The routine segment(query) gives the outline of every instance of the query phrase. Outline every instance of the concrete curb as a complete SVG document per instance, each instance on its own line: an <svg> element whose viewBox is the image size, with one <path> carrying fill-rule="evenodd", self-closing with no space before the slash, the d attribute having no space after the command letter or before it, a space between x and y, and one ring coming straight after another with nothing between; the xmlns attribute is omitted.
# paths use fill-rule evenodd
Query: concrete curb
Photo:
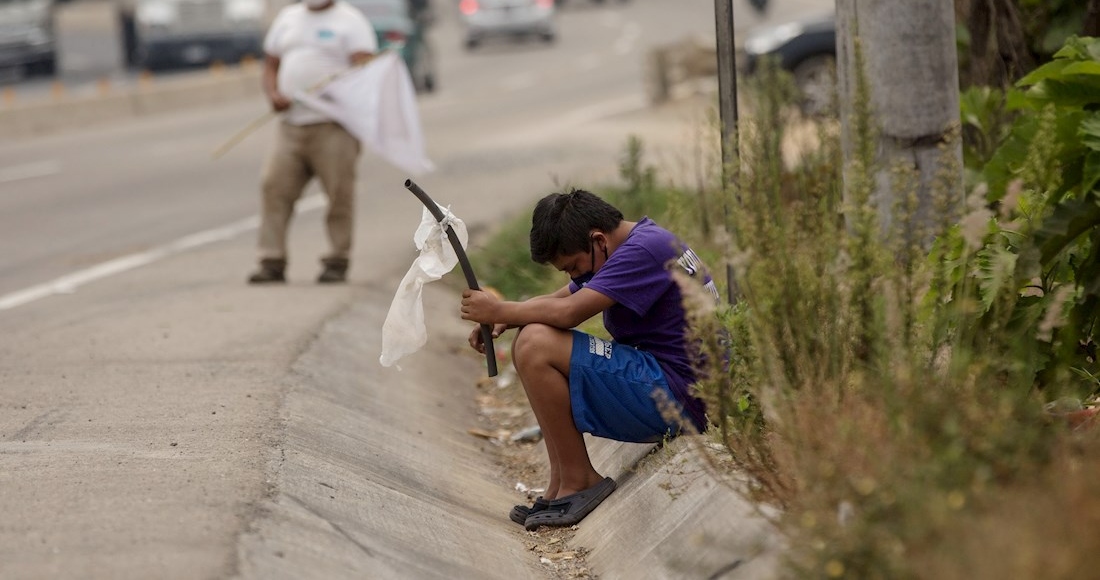
<svg viewBox="0 0 1100 580"><path fill-rule="evenodd" d="M20 103L0 107L0 136L7 138L21 138L100 125L127 118L139 117L212 105L245 98L259 98L263 95L260 83L261 72L259 66L245 66L237 68L211 69L209 74L140 82L135 86L116 92L99 95L75 97L58 96L46 102Z"/></svg>
<svg viewBox="0 0 1100 580"><path fill-rule="evenodd" d="M701 578L744 579L768 579L781 577L780 563L784 544L778 531L739 494L718 479L730 474L715 474L701 457L702 438L681 438L650 454L653 446L628 444L590 437L589 450L597 470L616 479L619 487L604 503L581 523L570 545L588 549L587 563L594 573L604 580L640 578L661 579Z"/></svg>

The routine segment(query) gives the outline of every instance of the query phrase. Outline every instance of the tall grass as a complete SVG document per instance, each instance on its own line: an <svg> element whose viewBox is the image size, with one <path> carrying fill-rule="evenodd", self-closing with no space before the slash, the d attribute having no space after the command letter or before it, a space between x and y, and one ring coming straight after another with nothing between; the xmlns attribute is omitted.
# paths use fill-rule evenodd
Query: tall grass
<svg viewBox="0 0 1100 580"><path fill-rule="evenodd" d="M1012 259L997 250L985 204L973 204L960 221L957 210L963 197L952 150L945 146L934 195L941 219L913 232L917 176L911 168L894 167L889 171L897 205L891 220L880 220L871 198L878 166L866 84L856 104L854 158L842 166L837 134L826 122L819 133L819 147L793 166L777 166L786 151L780 129L791 122L782 75L774 70L760 77L760 88L755 117L742 124L741 154L732 186L737 202L727 225L733 237L722 253L732 257L742 297L723 322L734 337L731 369L702 384L720 435L738 465L755 483L753 498L785 507L779 523L792 539L791 574L797 577L897 578L992 577L1016 556L996 552L970 534L1011 518L999 510L1008 497L1017 505L1046 485L1066 483L1051 506L1100 487L1071 470L1096 453L1042 415L1046 394L1034 390L1036 321L1012 320L1020 289L987 283L997 260ZM1058 553L1064 570L1082 571L1094 562L1100 532L1084 531L1067 550L1065 533L1049 534L1062 544L1036 546L1019 557L1029 565L1052 559L1034 554ZM1043 543L1044 531L1031 529L1015 534L1001 529L1002 547L1014 535ZM1046 525L1074 515L1048 514ZM929 238L937 242L931 254L922 249Z"/></svg>
<svg viewBox="0 0 1100 580"><path fill-rule="evenodd" d="M1010 282L1029 218L1037 205L1027 197L1048 188L1058 176L1052 142L1038 138L1031 165L998 209L986 206L984 191L964 192L948 146L934 193L941 220L908 230L917 206L917 177L910 167L889 168L896 203L888 231L873 208L871 194L878 166L865 87L857 114L857 156L844 166L835 120L817 123L815 146L792 156L786 128L806 123L793 112L790 78L767 68L752 88L752 115L742 119L738 162L713 176L708 189L663 185L656 169L646 165L641 142L628 143L622 168L623 184L600 192L629 214L647 214L686 238L717 272L728 266L736 273L737 303L718 309L693 308L692 315L712 361L729 361L728 367L713 368L697 387L708 403L711 436L726 446L734 468L750 482L744 491L752 501L780 507L776 522L789 539L789 578L1092 578L1100 568L1100 461L1094 432L1072 430L1043 411L1059 389L1037 389L1037 375L1048 368L1067 368L1036 345L1059 320L1059 304L1053 295L1037 298ZM516 258L520 253L516 228L504 232L499 252ZM1044 299L1044 307L1022 317L1019 303ZM515 280L514 265L495 269Z"/></svg>

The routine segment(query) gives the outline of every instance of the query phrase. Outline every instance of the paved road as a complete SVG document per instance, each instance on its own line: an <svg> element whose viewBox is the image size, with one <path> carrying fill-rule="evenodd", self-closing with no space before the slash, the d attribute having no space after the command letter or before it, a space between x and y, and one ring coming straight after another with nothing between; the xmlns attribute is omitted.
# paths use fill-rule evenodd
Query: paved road
<svg viewBox="0 0 1100 580"><path fill-rule="evenodd" d="M323 240L320 205L306 199L292 233L290 285L255 289L242 283L252 264L257 171L272 134L269 126L216 162L208 155L224 138L263 112L263 102L236 102L207 110L173 114L31 140L0 139L0 462L0 576L16 578L142 578L399 576L405 570L421 577L532 577L541 573L499 510L513 500L488 456L462 435L473 420L470 385L479 373L477 360L454 349L464 330L447 305L434 305L443 342L399 372L377 366L377 330L392 291L413 257L411 235L420 217L420 204L400 186L406 176L368 154L362 159L356 247L350 285L333 288L312 285ZM643 104L642 56L648 47L714 29L707 0L639 1L602 7L576 5L562 12L560 40L554 45L499 45L466 55L453 20L440 23L441 91L421 100L425 130L438 171L417 181L466 220L476 235L560 185L586 185L615 179L617 158L628 134L648 138L656 157L674 161L699 111L647 110Z"/></svg>
<svg viewBox="0 0 1100 580"><path fill-rule="evenodd" d="M136 76L123 66L114 4L113 0L71 0L58 7L55 20L59 41L59 73L57 78L70 95L91 95L100 90L99 81L106 79L115 90L131 86L136 82ZM754 27L827 12L834 8L831 0L771 0L763 14L753 9L746 0L732 0L735 18L736 41L740 43L748 31ZM0 85L8 84L19 101L30 101L50 98L54 79L33 78L10 84L0 74ZM590 13L601 9L599 5L588 0L570 0L562 11L567 16L572 13ZM457 2L450 0L436 0L434 4L438 7L447 26L454 25ZM713 12L713 3L684 3L683 10L703 10L707 15ZM179 70L161 73L168 76L194 76L203 72ZM440 47L448 52L459 52L459 44L449 43ZM715 28L711 25L697 32L712 36ZM283 0L268 0L272 7L281 4Z"/></svg>

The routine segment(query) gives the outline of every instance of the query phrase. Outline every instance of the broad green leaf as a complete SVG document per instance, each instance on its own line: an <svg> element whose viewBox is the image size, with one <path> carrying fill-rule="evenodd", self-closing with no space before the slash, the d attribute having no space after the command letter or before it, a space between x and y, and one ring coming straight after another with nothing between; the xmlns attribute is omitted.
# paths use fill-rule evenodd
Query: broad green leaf
<svg viewBox="0 0 1100 580"><path fill-rule="evenodd" d="M1094 190L1097 183L1100 182L1100 151L1090 151L1084 160L1083 171L1080 187L1082 193Z"/></svg>
<svg viewBox="0 0 1100 580"><path fill-rule="evenodd" d="M1089 192L1082 198L1064 200L1056 206L1050 216L1045 219L1036 235L1036 242L1042 251L1041 260L1042 264L1047 265L1063 250L1091 229L1100 228L1100 193L1094 190Z"/></svg>
<svg viewBox="0 0 1100 580"><path fill-rule="evenodd" d="M1092 42L1088 43L1086 47L1087 57L1089 57L1093 60L1100 61L1100 42L1095 38L1091 38Z"/></svg>
<svg viewBox="0 0 1100 580"><path fill-rule="evenodd" d="M1016 111L1033 108L1033 103L1028 99L1025 91L1013 88L1011 88L1005 91L1005 102L1007 111Z"/></svg>
<svg viewBox="0 0 1100 580"><path fill-rule="evenodd" d="M1090 58L1093 49L1096 45L1095 38L1072 36L1066 40L1065 44L1060 50L1055 53L1053 58L1058 59L1075 59L1082 60Z"/></svg>
<svg viewBox="0 0 1100 580"><path fill-rule="evenodd" d="M1100 78L1085 77L1087 81L1046 79L1037 83L1028 90L1028 97L1040 101L1049 102L1066 107L1083 107L1096 103L1100 103Z"/></svg>
<svg viewBox="0 0 1100 580"><path fill-rule="evenodd" d="M1015 83L1017 87L1023 87L1036 84L1041 81L1053 78L1062 78L1064 69L1073 64L1075 61L1065 60L1055 60L1035 69Z"/></svg>
<svg viewBox="0 0 1100 580"><path fill-rule="evenodd" d="M1066 76L1075 75L1100 75L1100 62L1094 61L1084 61L1082 62L1074 62L1062 70L1062 74Z"/></svg>

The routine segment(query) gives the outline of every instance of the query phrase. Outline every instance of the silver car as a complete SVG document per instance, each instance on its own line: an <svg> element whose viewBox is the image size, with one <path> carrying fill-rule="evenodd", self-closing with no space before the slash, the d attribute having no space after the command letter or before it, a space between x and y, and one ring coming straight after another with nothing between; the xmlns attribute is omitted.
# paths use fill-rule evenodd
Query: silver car
<svg viewBox="0 0 1100 580"><path fill-rule="evenodd" d="M467 49L473 49L479 46L484 39L499 37L522 38L536 37L546 42L554 42L556 34L554 21L555 5L554 0L460 0L459 9L466 27L465 45Z"/></svg>

